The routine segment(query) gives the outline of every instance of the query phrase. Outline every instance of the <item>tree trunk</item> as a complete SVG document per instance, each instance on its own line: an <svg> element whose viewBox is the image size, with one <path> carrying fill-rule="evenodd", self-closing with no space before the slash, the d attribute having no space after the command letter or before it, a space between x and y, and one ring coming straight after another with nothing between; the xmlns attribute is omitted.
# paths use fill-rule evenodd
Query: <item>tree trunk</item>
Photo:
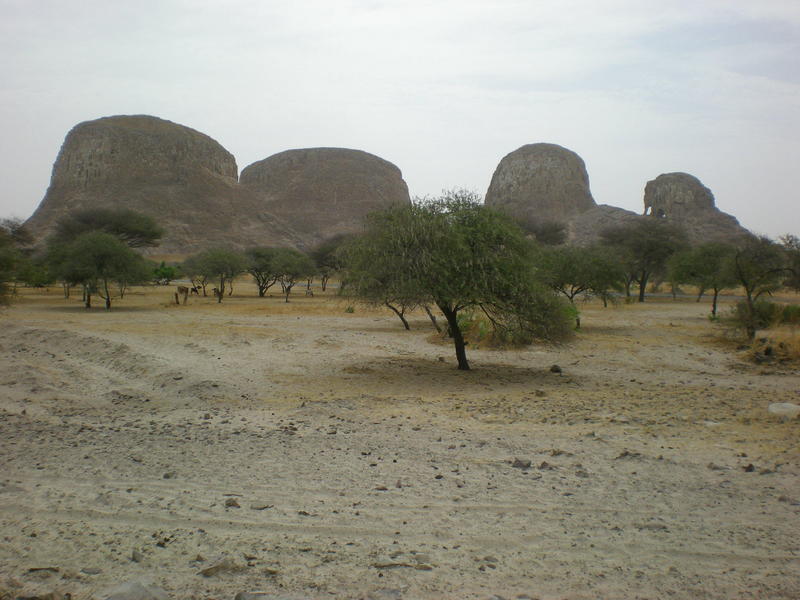
<svg viewBox="0 0 800 600"><path fill-rule="evenodd" d="M383 304L394 312L399 318L403 324L403 325L406 330L410 330L410 326L404 316L404 310L402 311L399 310L387 301Z"/></svg>
<svg viewBox="0 0 800 600"><path fill-rule="evenodd" d="M90 291L86 288L84 297L85 303L85 308L90 309L91 307L91 295Z"/></svg>
<svg viewBox="0 0 800 600"><path fill-rule="evenodd" d="M643 274L640 280L639 291L638 302L645 302L645 295L646 287L648 279L648 274Z"/></svg>
<svg viewBox="0 0 800 600"><path fill-rule="evenodd" d="M756 332L755 316L756 314L752 294L750 290L746 290L746 297L748 312L746 326L746 332L749 340L754 340Z"/></svg>
<svg viewBox="0 0 800 600"><path fill-rule="evenodd" d="M717 312L717 304L719 292L720 290L715 288L714 291L712 302L712 316L716 318Z"/></svg>
<svg viewBox="0 0 800 600"><path fill-rule="evenodd" d="M217 297L218 303L222 302L225 291L225 278L221 276L220 281L220 285L218 289Z"/></svg>
<svg viewBox="0 0 800 600"><path fill-rule="evenodd" d="M436 319L435 315L433 315L428 305L423 305L424 309L432 323L434 327L438 333L442 333L442 330Z"/></svg>
<svg viewBox="0 0 800 600"><path fill-rule="evenodd" d="M290 295L293 284L289 285L284 285L285 297L285 302L288 303L289 301L289 295Z"/></svg>
<svg viewBox="0 0 800 600"><path fill-rule="evenodd" d="M329 277L325 275L324 274L321 278L321 289L324 293L326 290L327 284Z"/></svg>
<svg viewBox="0 0 800 600"><path fill-rule="evenodd" d="M699 293L695 301L699 303L705 292L705 288L701 286L699 289Z"/></svg>
<svg viewBox="0 0 800 600"><path fill-rule="evenodd" d="M229 288L228 296L231 297L233 293L233 280L231 280L228 282Z"/></svg>
<svg viewBox="0 0 800 600"><path fill-rule="evenodd" d="M466 345L461 331L458 324L457 317L457 311L446 308L439 305L439 307L446 319L451 333L455 349L459 370L470 370L466 355L465 347Z"/></svg>

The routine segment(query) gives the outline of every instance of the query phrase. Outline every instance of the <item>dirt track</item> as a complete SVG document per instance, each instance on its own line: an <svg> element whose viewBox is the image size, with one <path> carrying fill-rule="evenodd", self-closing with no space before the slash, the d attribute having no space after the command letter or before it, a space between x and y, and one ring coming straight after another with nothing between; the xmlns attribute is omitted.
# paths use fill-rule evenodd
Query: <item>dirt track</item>
<svg viewBox="0 0 800 600"><path fill-rule="evenodd" d="M571 345L511 351L469 350L474 372L457 372L450 346L434 343L424 314L416 316L408 333L392 315L358 309L352 315L327 298L298 298L287 306L277 298L192 299L187 307L167 306L169 291L157 290L130 296L108 313L61 300L57 294L24 298L2 316L0 383L2 482L0 486L0 585L17 597L58 590L84 599L117 582L147 576L176 598L232 598L239 591L263 590L297 598L538 598L800 598L800 478L797 422L779 422L765 412L769 402L800 402L798 370L750 365L717 341L719 330L705 318L706 305L668 300L615 308L585 307L583 330ZM226 568L208 578L198 573L227 557ZM529 469L512 467L513 460L532 461Z"/></svg>

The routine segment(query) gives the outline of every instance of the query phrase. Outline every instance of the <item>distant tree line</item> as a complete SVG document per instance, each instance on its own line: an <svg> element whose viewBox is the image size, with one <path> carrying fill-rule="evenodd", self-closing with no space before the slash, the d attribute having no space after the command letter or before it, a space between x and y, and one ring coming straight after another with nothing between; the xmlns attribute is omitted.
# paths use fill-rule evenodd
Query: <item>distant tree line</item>
<svg viewBox="0 0 800 600"><path fill-rule="evenodd" d="M210 292L220 304L239 276L249 273L261 298L275 285L287 303L295 287L304 282L308 291L317 276L324 292L332 276L340 279L340 292L364 303L391 309L408 329L407 313L416 308L423 308L436 328L441 329L434 312L443 317L447 334L452 338L460 368L468 369L462 328L476 314L507 339L562 339L568 334L563 325L570 318L577 329L582 325L577 300L596 296L606 305L622 295L632 301L634 285L639 303L645 301L651 283L669 283L674 291L684 284L697 287L699 301L707 292L711 297L711 317L716 318L720 292L741 288L744 297L736 309L741 324L750 338L763 323L764 299L783 286L800 291L800 239L788 234L775 241L762 236L750 236L736 243L689 244L685 233L661 219L643 218L603 231L597 244L587 247L565 245L565 228L558 223L533 221L517 223L481 204L478 194L456 189L434 199L423 200L370 215L361 236L338 236L305 253L295 249L263 246L241 252L226 248L212 248L188 257L182 264L156 264L143 258L137 249L157 246L164 232L153 219L130 210L98 209L76 211L60 221L40 252L34 252L34 241L19 220L0 221L0 301L7 303L18 285L43 286L60 282L67 297L78 287L86 307L91 307L93 297L99 296L108 308L134 284L167 284L185 276L205 297Z"/></svg>

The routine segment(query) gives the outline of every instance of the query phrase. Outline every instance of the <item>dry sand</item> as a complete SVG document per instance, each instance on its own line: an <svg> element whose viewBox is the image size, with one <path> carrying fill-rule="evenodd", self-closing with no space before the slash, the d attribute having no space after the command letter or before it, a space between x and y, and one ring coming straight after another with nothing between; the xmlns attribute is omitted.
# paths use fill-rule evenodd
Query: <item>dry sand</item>
<svg viewBox="0 0 800 600"><path fill-rule="evenodd" d="M237 592L261 590L282 598L460 599L473 598L800 598L800 474L797 421L781 422L766 413L769 402L800 402L798 370L752 365L719 340L721 328L706 319L708 305L666 300L609 308L585 306L583 331L569 345L509 351L469 350L473 372L457 372L451 347L435 342L425 315L415 315L408 333L390 313L357 308L352 315L330 298L257 299L244 284L220 306L211 299L191 298L188 307L169 306L170 287L135 292L108 312L61 299L59 290L26 295L1 315L0 599L31 596L57 590L82 600L126 580L148 577L175 598L233 598ZM511 466L514 459L531 462L529 469Z"/></svg>

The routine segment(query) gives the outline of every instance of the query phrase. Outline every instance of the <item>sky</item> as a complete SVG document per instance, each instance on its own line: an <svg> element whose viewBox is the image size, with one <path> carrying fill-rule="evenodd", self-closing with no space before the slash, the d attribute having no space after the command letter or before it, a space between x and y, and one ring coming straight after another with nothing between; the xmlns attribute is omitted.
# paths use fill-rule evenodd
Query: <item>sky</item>
<svg viewBox="0 0 800 600"><path fill-rule="evenodd" d="M79 122L117 114L149 114L185 125L211 136L235 156L239 169L285 149L323 146L354 148L373 153L399 166L413 196L433 196L457 186L484 194L499 160L525 143L554 142L578 153L585 160L595 201L642 213L644 184L662 173L681 171L697 176L715 194L717 206L755 232L775 237L788 232L800 234L800 201L796 183L800 161L800 2L796 0L175 0L0 0L0 217L29 217L44 197L55 158L68 131Z"/></svg>

